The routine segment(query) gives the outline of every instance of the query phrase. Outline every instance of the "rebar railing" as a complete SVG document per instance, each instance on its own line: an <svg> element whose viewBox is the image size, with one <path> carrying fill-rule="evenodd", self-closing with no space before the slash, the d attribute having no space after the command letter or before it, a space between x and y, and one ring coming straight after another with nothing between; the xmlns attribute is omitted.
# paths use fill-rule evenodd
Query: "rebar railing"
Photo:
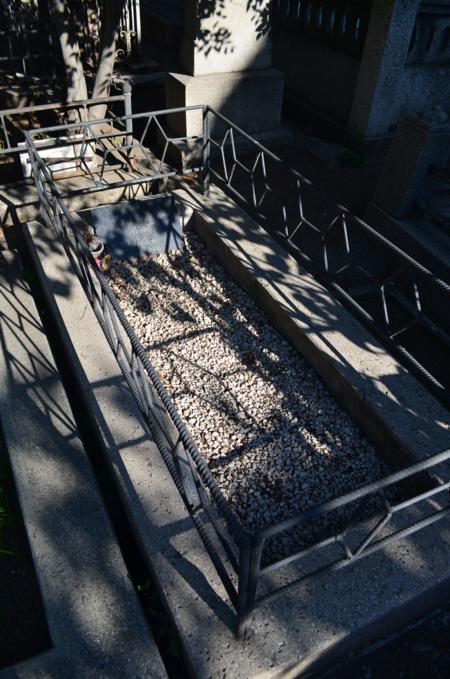
<svg viewBox="0 0 450 679"><path fill-rule="evenodd" d="M44 219L47 225L55 229L77 274L131 391L183 499L236 610L242 609L240 598L245 590L245 579L239 586L233 581L231 571L239 581L247 569L249 541L236 516L229 507L207 465L200 455L195 444L128 321L108 283L107 279L95 264L88 248L52 177L51 172L33 142L33 133L26 132L27 143ZM152 176L139 179L139 183L155 181L162 176L174 176L156 171ZM125 145L125 150L129 150L129 145ZM143 117L138 115L133 120Z"/></svg>
<svg viewBox="0 0 450 679"><path fill-rule="evenodd" d="M132 117L131 98L131 86L125 82L122 94L107 97L75 101L70 103L56 102L0 110L0 157L11 156L26 152L23 133L28 125L29 128L31 122L35 128L40 117L55 112L61 115L76 115L79 121L88 120L90 116L90 111L97 106L106 104L108 117L116 126L121 124L122 115L124 130ZM77 122L71 126L60 125L51 127L43 127L39 130L34 129L34 137L37 144L41 149L62 148L74 144L74 134L77 130ZM80 146L78 156L79 162L83 161L85 169L88 165L85 161L87 147ZM87 137L81 133L81 140L79 134L76 144L88 144ZM60 139L63 128L69 132L66 139ZM123 109L116 114L112 109L115 105ZM46 135L47 139L39 139L39 136Z"/></svg>
<svg viewBox="0 0 450 679"><path fill-rule="evenodd" d="M272 153L218 112L210 111L208 125L214 129L208 140L211 178L248 209L283 245L297 259L355 314L369 329L392 352L446 405L450 405L450 373L446 368L450 342L450 287L390 241L344 207L336 203L298 172L290 168ZM238 150L244 141L247 149L244 154ZM248 154L249 144L255 150Z"/></svg>
<svg viewBox="0 0 450 679"><path fill-rule="evenodd" d="M51 162L44 159L35 143L35 132L25 132L26 140L45 223L56 231L77 274L131 391L172 476L237 613L237 634L242 635L254 608L295 587L327 572L334 572L449 515L450 450L437 453L381 479L280 522L251 533L245 529L225 498L121 308L104 275L95 262L81 234L78 217L69 211L62 193L52 175ZM335 215L327 215L324 225L316 222L317 212L305 213L304 194L315 190L311 183L283 165L280 160L221 115L207 107L198 106L133 115L121 121L129 136L120 131L103 136L94 129L99 121L83 121L77 126L101 156L112 151L121 154L129 175L108 185L103 160L90 173L92 184L87 191L100 191L113 186L134 189L177 174L167 161L169 143L175 141L193 141L185 137L171 137L164 124L167 114L199 112L203 117L203 133L198 142L201 146L200 172L207 192L210 179L215 180L241 201L248 203L264 224L276 217L275 207L266 210L271 196L280 212L283 239L290 243L303 225L319 236L324 271L330 273L331 233L337 225L344 234L344 253L351 253L348 232L350 222L394 255L447 295L447 287L342 207L334 205ZM297 547L283 557L274 557L270 546L287 535L295 535ZM276 180L280 182L280 168L287 170L292 183L280 192L267 175L269 161L276 164ZM237 143L244 140L257 151L253 165L239 160ZM302 537L302 526L320 524L324 519L334 526L318 532L314 540ZM163 151L156 160L146 145L152 138L151 129L163 139ZM294 190L299 216L293 227L288 218L289 193ZM73 126L62 126L61 132L69 134ZM100 121L113 126L114 120ZM84 149L80 144L80 159Z"/></svg>

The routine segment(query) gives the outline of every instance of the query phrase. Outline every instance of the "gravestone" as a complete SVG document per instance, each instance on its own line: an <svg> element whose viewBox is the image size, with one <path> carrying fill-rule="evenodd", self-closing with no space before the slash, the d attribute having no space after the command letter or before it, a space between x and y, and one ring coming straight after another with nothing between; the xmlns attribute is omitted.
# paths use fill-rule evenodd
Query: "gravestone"
<svg viewBox="0 0 450 679"><path fill-rule="evenodd" d="M445 167L449 157L450 149L450 129L448 116L438 105L420 115L408 116L400 121L387 156L370 204L368 210L374 205L393 217L398 219L407 218L424 189L427 175L432 166Z"/></svg>
<svg viewBox="0 0 450 679"><path fill-rule="evenodd" d="M80 211L79 215L94 228L98 239L105 244L107 252L113 257L122 258L139 257L182 249L184 245L183 230L184 215L182 208L172 195L159 195Z"/></svg>

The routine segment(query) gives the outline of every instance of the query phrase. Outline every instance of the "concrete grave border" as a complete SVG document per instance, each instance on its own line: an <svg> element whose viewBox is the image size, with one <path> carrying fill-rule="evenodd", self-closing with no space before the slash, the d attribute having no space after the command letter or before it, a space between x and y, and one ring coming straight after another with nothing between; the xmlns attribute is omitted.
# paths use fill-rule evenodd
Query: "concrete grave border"
<svg viewBox="0 0 450 679"><path fill-rule="evenodd" d="M15 255L5 251L0 258L1 293L0 298L0 412L4 434L45 609L52 646L48 651L0 671L0 679L61 679L71 677L127 678L144 677L163 679L167 676L131 582L77 428L32 296Z"/></svg>
<svg viewBox="0 0 450 679"><path fill-rule="evenodd" d="M171 478L144 426L140 415L79 283L54 235L37 224L31 224L27 238L42 285L47 291L50 306L88 404L97 421L131 520L183 642L193 675L197 677L226 676L230 677L287 676L287 672L305 671L310 664L324 663L337 654L375 636L435 603L437 595L448 587L450 574L450 534L442 525L437 525L366 559L362 578L355 580L353 566L331 578L319 580L287 597L282 597L254 615L251 625L257 634L239 643L231 633L232 613L226 595ZM231 201L216 193L215 187L209 199L181 192L178 196L191 204L198 212L196 218L197 228L224 232L226 211L230 229L243 224L252 229L260 229ZM428 427L423 419L423 454L427 440L429 446L447 440L448 426L439 420L437 429ZM413 383L430 408L438 403L389 357L393 364L393 374ZM393 432L393 441L404 440L409 453L414 437L404 423ZM338 321L349 316L350 330L361 332L360 326L339 305ZM374 365L381 361L385 352L374 352ZM387 391L382 391L376 402L382 405ZM371 395L359 392L362 403ZM371 337L368 352L373 353L374 342ZM337 337L340 327L338 322L332 333ZM222 250L229 259L228 243ZM381 390L382 386L373 376L373 382ZM333 356L334 368L333 373L339 364ZM214 204L214 198L227 201ZM322 350L323 362L328 355ZM370 408L363 408L366 417Z"/></svg>

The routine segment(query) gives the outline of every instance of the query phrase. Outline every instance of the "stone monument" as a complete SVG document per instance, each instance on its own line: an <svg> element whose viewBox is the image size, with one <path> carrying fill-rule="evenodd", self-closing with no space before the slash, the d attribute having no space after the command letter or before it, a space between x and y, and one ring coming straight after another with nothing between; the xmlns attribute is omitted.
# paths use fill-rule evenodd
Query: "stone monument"
<svg viewBox="0 0 450 679"><path fill-rule="evenodd" d="M281 112L284 84L284 75L272 67L270 24L270 0L186 0L185 7L184 33L180 51L181 63L186 73L169 73L166 85L166 102L168 107L175 107L208 104L221 112L246 131L254 134L268 145L291 142L290 132L280 129ZM177 135L200 135L202 131L202 120L201 111L169 116L169 126Z"/></svg>

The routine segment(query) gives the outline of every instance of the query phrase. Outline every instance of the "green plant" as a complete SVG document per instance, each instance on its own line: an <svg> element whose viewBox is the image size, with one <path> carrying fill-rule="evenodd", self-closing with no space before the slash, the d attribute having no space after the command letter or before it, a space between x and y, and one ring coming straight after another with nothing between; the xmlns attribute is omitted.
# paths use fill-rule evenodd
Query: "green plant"
<svg viewBox="0 0 450 679"><path fill-rule="evenodd" d="M114 137L113 136L112 141L113 146L118 147L120 147L124 145L124 139L120 137Z"/></svg>

